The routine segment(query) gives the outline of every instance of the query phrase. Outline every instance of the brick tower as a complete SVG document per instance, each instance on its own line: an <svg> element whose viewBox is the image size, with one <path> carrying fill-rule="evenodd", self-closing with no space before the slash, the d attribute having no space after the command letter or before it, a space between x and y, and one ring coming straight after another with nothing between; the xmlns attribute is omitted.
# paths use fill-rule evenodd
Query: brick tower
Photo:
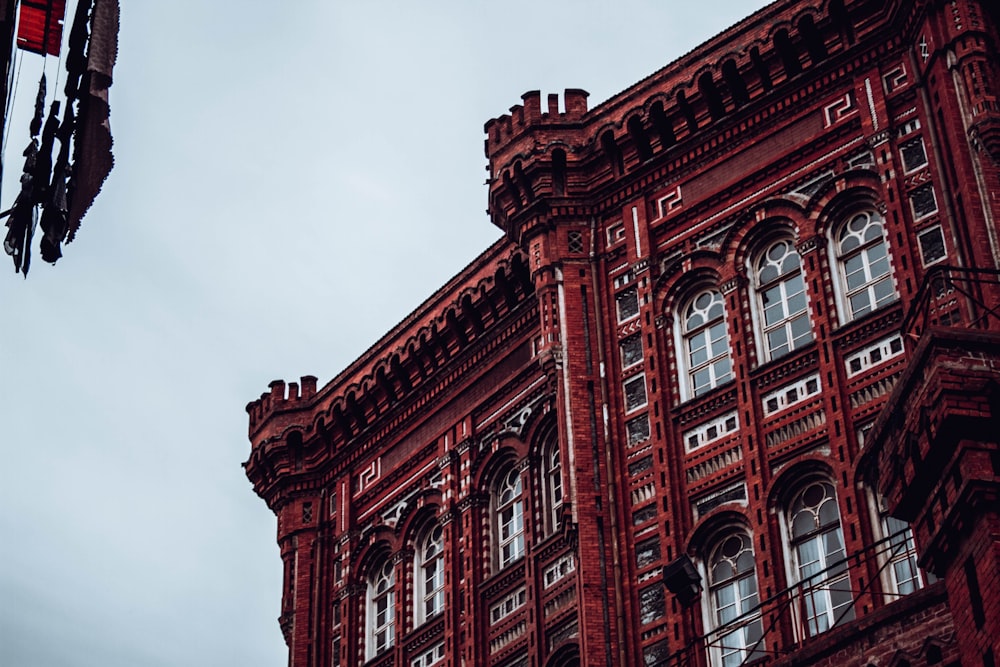
<svg viewBox="0 0 1000 667"><path fill-rule="evenodd" d="M994 665L1000 631L1000 520L997 515L1000 299L1000 76L996 6L984 1L779 0L595 108L581 89L545 97L530 91L508 113L486 123L490 218L505 235L328 384L279 382L250 406L248 477L276 515L285 576L281 620L293 665L546 665L917 665Z"/></svg>

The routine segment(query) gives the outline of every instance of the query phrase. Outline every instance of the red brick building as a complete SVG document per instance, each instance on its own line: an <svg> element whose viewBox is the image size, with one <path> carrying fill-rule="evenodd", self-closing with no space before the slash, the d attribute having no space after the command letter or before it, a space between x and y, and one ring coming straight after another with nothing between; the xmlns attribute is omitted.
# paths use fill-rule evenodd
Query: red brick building
<svg viewBox="0 0 1000 667"><path fill-rule="evenodd" d="M310 376L288 385L280 380L249 406L251 453L245 467L256 491L276 514L285 577L280 621L294 666L365 665L738 665L759 660L778 665L995 665L1000 653L1000 310L1000 58L997 4L983 0L780 0L593 109L580 89L542 100L537 92L486 125L490 216L506 235L323 388Z"/></svg>

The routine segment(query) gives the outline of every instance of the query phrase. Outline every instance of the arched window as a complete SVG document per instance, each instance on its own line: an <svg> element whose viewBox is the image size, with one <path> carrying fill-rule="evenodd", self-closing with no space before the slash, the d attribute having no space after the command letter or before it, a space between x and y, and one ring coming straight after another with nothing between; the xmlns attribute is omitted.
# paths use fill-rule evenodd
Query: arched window
<svg viewBox="0 0 1000 667"><path fill-rule="evenodd" d="M928 583L932 583L937 580L932 574L920 570L917 563L917 555L912 530L907 523L889 515L884 498L880 498L876 503L877 516L882 538L877 552L880 564L884 567L883 583L888 603L922 588Z"/></svg>
<svg viewBox="0 0 1000 667"><path fill-rule="evenodd" d="M494 500L496 527L499 548L498 563L501 569L522 557L524 553L524 533L522 487L521 477L518 470L513 467L501 477L495 489Z"/></svg>
<svg viewBox="0 0 1000 667"><path fill-rule="evenodd" d="M780 240L771 244L756 259L754 266L754 277L763 344L762 350L765 360L775 359L811 341L812 333L808 312L804 278L802 274L800 258L791 240Z"/></svg>
<svg viewBox="0 0 1000 667"><path fill-rule="evenodd" d="M542 450L544 473L543 487L546 495L545 502L548 516L547 527L549 533L555 532L559 525L559 517L563 501L563 491L559 444L554 430Z"/></svg>
<svg viewBox="0 0 1000 667"><path fill-rule="evenodd" d="M752 541L749 535L741 530L734 530L723 535L716 543L709 556L708 563L708 578L710 591L707 601L709 607L709 624L713 629L708 645L713 656L711 664L726 667L742 665L765 655L762 622L760 613L757 581Z"/></svg>
<svg viewBox="0 0 1000 667"><path fill-rule="evenodd" d="M837 262L840 271L845 307L845 320L855 319L896 300L897 296L892 280L890 262L886 244L882 217L876 211L865 211L852 215L848 221L836 230L834 242Z"/></svg>
<svg viewBox="0 0 1000 667"><path fill-rule="evenodd" d="M366 659L371 659L394 644L394 616L395 612L394 597L395 576L392 562L389 558L385 558L373 568L367 583L367 606L366 615L368 631L366 653Z"/></svg>
<svg viewBox="0 0 1000 667"><path fill-rule="evenodd" d="M836 494L833 485L824 479L817 479L808 483L794 495L787 514L787 522L791 545L793 566L792 579L798 583L803 607L800 615L806 622L805 636L813 636L823 632L837 624L854 618L853 602Z"/></svg>
<svg viewBox="0 0 1000 667"><path fill-rule="evenodd" d="M707 289L697 294L684 305L679 318L683 364L687 380L681 390L684 398L696 397L733 378L726 318L722 296L717 290Z"/></svg>
<svg viewBox="0 0 1000 667"><path fill-rule="evenodd" d="M444 572L443 531L441 525L435 524L424 533L418 543L415 561L416 574L415 579L415 627L440 614L444 609Z"/></svg>

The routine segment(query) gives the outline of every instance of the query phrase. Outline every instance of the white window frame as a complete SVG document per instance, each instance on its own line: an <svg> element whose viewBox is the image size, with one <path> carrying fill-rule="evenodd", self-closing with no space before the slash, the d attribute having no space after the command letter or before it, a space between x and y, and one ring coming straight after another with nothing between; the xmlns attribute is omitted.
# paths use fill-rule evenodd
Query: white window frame
<svg viewBox="0 0 1000 667"><path fill-rule="evenodd" d="M628 369L643 363L644 357L644 347L642 341L641 334L636 334L628 336L620 341L619 346L619 350L621 358L621 365L622 369ZM626 358L625 354L626 346L637 341L639 356L630 362Z"/></svg>
<svg viewBox="0 0 1000 667"><path fill-rule="evenodd" d="M703 597L702 611L704 627L712 629L708 642L709 664L724 667L735 667L765 655L765 642L763 638L763 624L759 602L759 588L752 537L742 527L732 527L723 531L713 540L706 560L701 564L704 569L703 578L707 583L708 591ZM734 574L716 581L716 568L729 564ZM734 538L742 541L736 553L725 553L722 549L730 547ZM751 560L750 569L739 569L746 564L744 556L748 553ZM762 639L758 642L750 633L755 629ZM731 623L733 627L724 631L719 629ZM724 612L731 607L732 611Z"/></svg>
<svg viewBox="0 0 1000 667"><path fill-rule="evenodd" d="M881 540L881 544L877 551L878 563L882 566L881 577L886 603L890 603L919 590L936 580L919 568L912 528L904 522L889 516L884 500L876 500L873 494L869 494L869 505L877 534ZM907 584L913 585L911 589L907 590Z"/></svg>
<svg viewBox="0 0 1000 667"><path fill-rule="evenodd" d="M945 238L944 229L939 225L933 225L917 232L918 247L920 252L922 266L927 267L945 261L948 256L947 242ZM930 260L926 257L923 238L935 233L940 237L943 251L941 256Z"/></svg>
<svg viewBox="0 0 1000 667"><path fill-rule="evenodd" d="M575 559L572 553L565 554L543 569L543 588L547 589L572 573L576 570L576 566Z"/></svg>
<svg viewBox="0 0 1000 667"><path fill-rule="evenodd" d="M877 341L849 355L845 356L844 361L847 378L851 378L873 368L881 365L894 358L904 354L905 348L903 338L898 334L894 334L883 339Z"/></svg>
<svg viewBox="0 0 1000 667"><path fill-rule="evenodd" d="M771 241L756 255L750 268L754 289L754 304L753 315L757 333L758 353L763 361L773 361L813 341L812 321L805 277L802 267L801 258L791 238L779 238ZM785 246L786 250L780 259L774 258L772 251L779 246ZM783 334L785 342L779 345L772 345L771 336ZM765 303L765 297L769 294L778 299L772 304ZM762 275L766 269L774 269L775 275L764 278ZM774 312L778 315L769 323L768 316ZM802 328L803 322L806 328L796 335L796 330ZM792 253L795 257L793 268L791 257Z"/></svg>
<svg viewBox="0 0 1000 667"><path fill-rule="evenodd" d="M525 587L521 587L505 596L495 603L490 608L490 621L494 624L514 613L526 603L526 591Z"/></svg>
<svg viewBox="0 0 1000 667"><path fill-rule="evenodd" d="M697 426L682 433L682 437L687 452L691 452L713 442L722 439L739 430L739 413L734 410Z"/></svg>
<svg viewBox="0 0 1000 667"><path fill-rule="evenodd" d="M440 524L434 524L423 533L418 543L414 563L415 567L414 628L443 613L445 603L443 529Z"/></svg>
<svg viewBox="0 0 1000 667"><path fill-rule="evenodd" d="M854 212L832 230L829 246L831 254L831 263L836 266L839 279L836 283L839 308L843 322L850 322L897 301L898 297L889 243L886 237L884 217L874 210L867 209ZM857 224L864 224L862 228L856 229Z"/></svg>
<svg viewBox="0 0 1000 667"><path fill-rule="evenodd" d="M445 656L445 643L442 641L420 653L411 660L410 667L430 667L443 661Z"/></svg>
<svg viewBox="0 0 1000 667"><path fill-rule="evenodd" d="M494 494L496 527L496 534L498 546L497 555L498 569L502 569L523 557L525 544L523 490L520 472L516 467L512 467L500 478Z"/></svg>
<svg viewBox="0 0 1000 667"><path fill-rule="evenodd" d="M543 450L544 483L543 487L546 494L546 507L548 515L548 532L552 533L556 531L559 525L559 519L563 501L563 490L561 466L561 457L558 439L554 434Z"/></svg>
<svg viewBox="0 0 1000 667"><path fill-rule="evenodd" d="M936 190L931 182L918 187L911 191L908 195L911 211L914 221L923 220L937 214L940 210L937 200ZM934 205L934 209L921 213L916 210L915 202L913 194L921 190L926 190L931 193Z"/></svg>
<svg viewBox="0 0 1000 667"><path fill-rule="evenodd" d="M675 342L679 360L683 369L682 375L684 379L680 384L682 400L688 400L704 394L733 378L733 369L730 340L723 296L718 289L706 288L697 291L691 298L685 300L676 315ZM696 377L708 371L708 382L696 385ZM710 303L699 306L706 296ZM695 348L696 343L702 346Z"/></svg>
<svg viewBox="0 0 1000 667"><path fill-rule="evenodd" d="M822 385L820 375L816 373L783 386L761 397L761 404L764 416L769 417L822 392Z"/></svg>
<svg viewBox="0 0 1000 667"><path fill-rule="evenodd" d="M386 558L371 572L367 583L366 606L367 629L366 646L366 660L370 660L393 646L395 637L395 570L391 559Z"/></svg>
<svg viewBox="0 0 1000 667"><path fill-rule="evenodd" d="M799 613L793 615L796 632L800 638L814 637L833 628L838 621L845 622L855 619L849 567L845 559L846 553L838 498L834 484L829 479L821 477L807 480L798 487L782 513L781 529L786 556L786 573L794 588L794 596L798 599ZM814 527L799 536L795 536L795 519L805 511L813 515ZM823 488L822 496L816 505L809 505L805 497L816 485ZM847 604L837 604L833 595L847 591L851 598ZM836 510L835 518L829 522L829 512ZM796 507L801 500L803 508L796 513ZM839 550L830 548L839 544ZM827 574L813 577L815 573Z"/></svg>
<svg viewBox="0 0 1000 667"><path fill-rule="evenodd" d="M928 165L928 157L925 145L922 136L918 136L901 141L898 146L899 152L904 174L910 174L919 171ZM911 145L919 145L923 153L923 162L915 165L908 165L904 149Z"/></svg>
<svg viewBox="0 0 1000 667"><path fill-rule="evenodd" d="M648 392L644 373L640 373L627 378L622 383L622 394L626 414L629 414L645 407L648 403ZM642 386L642 396L633 403L629 403L629 387L638 384Z"/></svg>
<svg viewBox="0 0 1000 667"><path fill-rule="evenodd" d="M640 313L641 307L638 291L638 284L633 284L626 287L615 294L616 309L617 319L619 323L623 323L638 317ZM631 310L632 296L634 294L634 312ZM623 310L623 304L628 304L629 310Z"/></svg>

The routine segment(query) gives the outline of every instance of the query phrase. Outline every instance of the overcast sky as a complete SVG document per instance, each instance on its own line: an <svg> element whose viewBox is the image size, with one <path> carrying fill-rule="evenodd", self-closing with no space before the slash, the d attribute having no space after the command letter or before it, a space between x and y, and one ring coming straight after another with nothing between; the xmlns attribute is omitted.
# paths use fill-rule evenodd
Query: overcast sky
<svg viewBox="0 0 1000 667"><path fill-rule="evenodd" d="M36 259L26 281L0 253L0 666L284 666L287 654L278 623L281 572L273 515L251 489L240 464L248 457L246 406L274 379L313 374L324 384L500 235L486 217L483 122L506 112L528 90L587 89L592 107L666 64L764 4L758 0L740 1L399 2L123 0L119 56L111 98L116 166L75 240L54 268ZM16 175L28 131L23 113L8 131L7 173ZM18 109L34 95L41 57L27 56L20 79ZM2 209L10 207L15 191L9 180L2 192Z"/></svg>

